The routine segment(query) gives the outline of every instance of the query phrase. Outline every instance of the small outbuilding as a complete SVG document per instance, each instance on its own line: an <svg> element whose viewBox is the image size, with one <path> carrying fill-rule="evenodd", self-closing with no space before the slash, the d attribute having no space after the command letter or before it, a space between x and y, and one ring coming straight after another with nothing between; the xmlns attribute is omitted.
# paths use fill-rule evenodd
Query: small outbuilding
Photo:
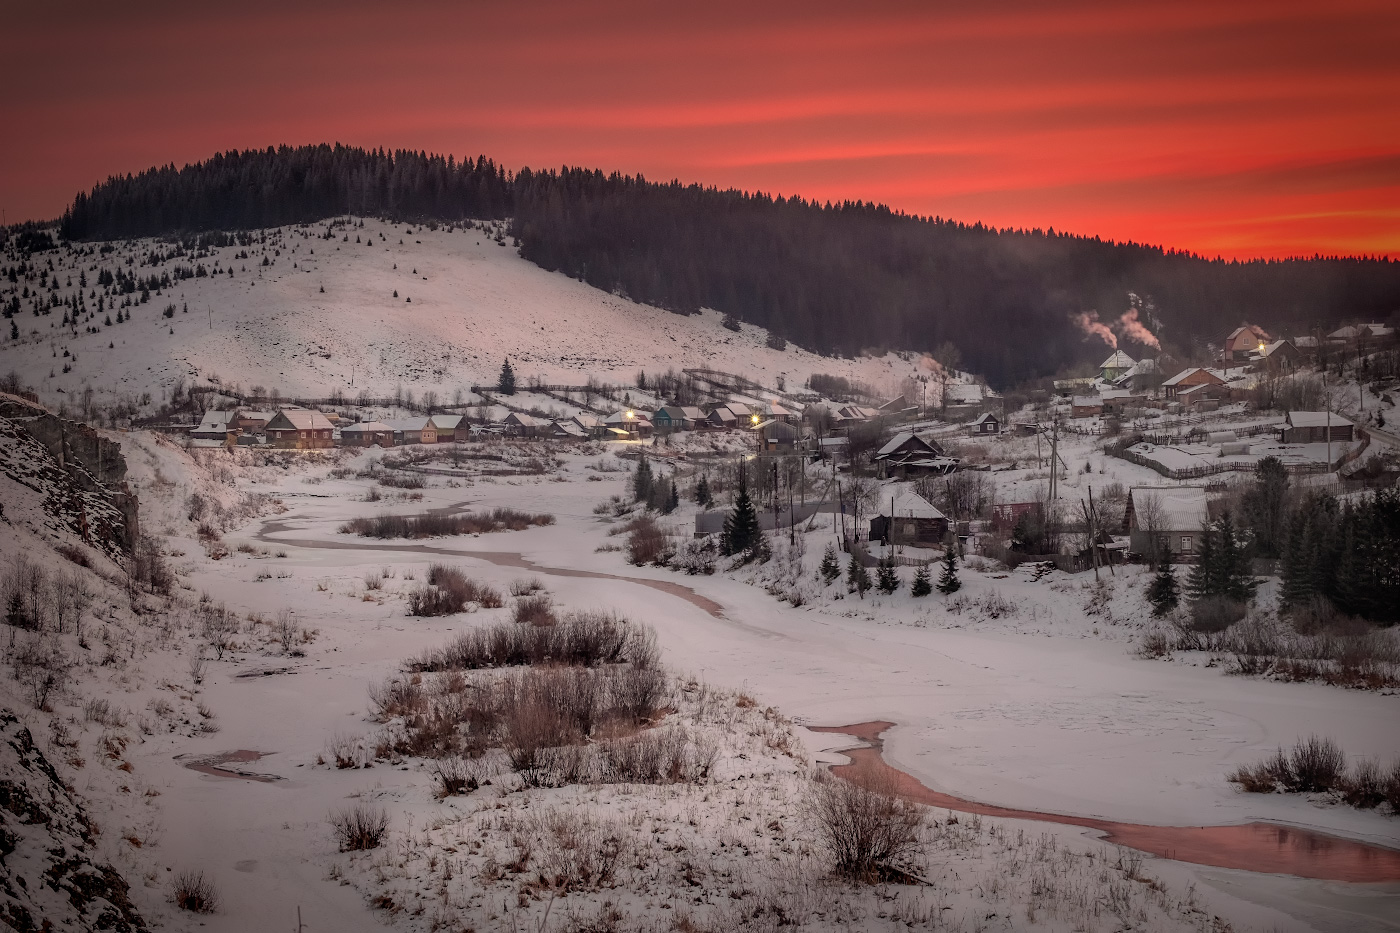
<svg viewBox="0 0 1400 933"><path fill-rule="evenodd" d="M1355 428L1353 422L1338 414L1327 411L1289 411L1286 416L1285 424L1280 428L1280 440L1284 443L1294 444L1311 443L1324 443L1330 440L1348 442L1355 439Z"/></svg>
<svg viewBox="0 0 1400 933"><path fill-rule="evenodd" d="M926 500L912 491L904 490L886 498L881 505L881 513L870 521L870 540L890 544L925 547L938 547L946 541L949 524L948 519L939 510Z"/></svg>

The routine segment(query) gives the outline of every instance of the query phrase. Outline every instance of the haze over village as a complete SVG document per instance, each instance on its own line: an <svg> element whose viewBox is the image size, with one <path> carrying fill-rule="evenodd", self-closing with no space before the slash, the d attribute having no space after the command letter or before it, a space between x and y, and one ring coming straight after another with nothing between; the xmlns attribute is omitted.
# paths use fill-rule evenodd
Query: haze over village
<svg viewBox="0 0 1400 933"><path fill-rule="evenodd" d="M17 13L1 115L15 143L0 165L0 601L0 928L29 931L1057 931L1399 931L1400 913L1400 277L1393 219L1400 185L1374 166L1396 158L1396 11L1367 3L1325 11L1272 7L938 11L900 7L709 9L704 29L673 11L602 6L465 11L430 2L392 11L357 5L220 13L75 8ZM193 110L108 134L108 107L156 99L187 75ZM43 51L62 41L78 51L71 73L36 81ZM314 72L333 50L356 74L332 92ZM1122 144L1153 126L1153 159Z"/></svg>

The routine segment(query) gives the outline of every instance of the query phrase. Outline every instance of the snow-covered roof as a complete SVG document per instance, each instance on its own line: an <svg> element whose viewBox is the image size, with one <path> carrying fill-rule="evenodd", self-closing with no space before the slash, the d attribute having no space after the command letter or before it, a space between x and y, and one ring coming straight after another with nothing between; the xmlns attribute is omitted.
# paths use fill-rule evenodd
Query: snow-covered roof
<svg viewBox="0 0 1400 933"><path fill-rule="evenodd" d="M395 419L384 422L388 428L397 431L421 432L425 428L430 426L430 419L423 417L409 417L411 418Z"/></svg>
<svg viewBox="0 0 1400 933"><path fill-rule="evenodd" d="M203 431L225 431L233 417L238 413L234 410L210 410L205 412L201 421L196 430Z"/></svg>
<svg viewBox="0 0 1400 933"><path fill-rule="evenodd" d="M896 518L940 519L945 517L941 512L925 499L911 490L903 490L894 496L892 505L889 505L889 498L884 499L886 504L882 505L882 515L887 508L890 514Z"/></svg>
<svg viewBox="0 0 1400 933"><path fill-rule="evenodd" d="M1180 382L1198 372L1203 372L1218 379L1221 379L1220 375L1213 370L1208 369L1201 367L1192 367L1182 371L1166 380L1163 384L1165 386L1174 386L1179 384Z"/></svg>
<svg viewBox="0 0 1400 933"><path fill-rule="evenodd" d="M934 448L911 431L902 431L891 438L876 454L876 459L887 457L902 446L913 440L918 442L931 450Z"/></svg>
<svg viewBox="0 0 1400 933"><path fill-rule="evenodd" d="M1097 407L1102 405L1102 398L1097 395L1093 396L1074 396L1071 403L1075 407Z"/></svg>
<svg viewBox="0 0 1400 933"><path fill-rule="evenodd" d="M1209 520L1207 493L1204 487L1194 486L1173 486L1169 487L1135 487L1131 491L1134 503L1134 526L1139 530L1149 530L1145 527L1147 503L1152 502L1160 512L1163 527L1150 530L1158 531L1188 531L1197 530Z"/></svg>
<svg viewBox="0 0 1400 933"><path fill-rule="evenodd" d="M984 413L975 419L967 424L972 425L978 425L986 423L990 421L999 421L993 413Z"/></svg>
<svg viewBox="0 0 1400 933"><path fill-rule="evenodd" d="M963 383L959 384L951 384L946 387L945 396L949 402L965 404L981 402L986 394L984 386L974 383Z"/></svg>
<svg viewBox="0 0 1400 933"><path fill-rule="evenodd" d="M429 419L438 430L456 430L460 425L463 419L463 415L439 414L435 414Z"/></svg>
<svg viewBox="0 0 1400 933"><path fill-rule="evenodd" d="M523 427L537 427L540 423L537 419L527 414L516 412L512 412L504 418L504 423L516 425Z"/></svg>
<svg viewBox="0 0 1400 933"><path fill-rule="evenodd" d="M368 433L389 431L393 430L388 424L378 421L369 421L348 425L341 430L341 434L348 433Z"/></svg>
<svg viewBox="0 0 1400 933"><path fill-rule="evenodd" d="M601 425L600 419L593 415L584 413L580 413L569 419L586 430L590 430Z"/></svg>
<svg viewBox="0 0 1400 933"><path fill-rule="evenodd" d="M705 415L700 408L693 406L680 406L680 410L687 420L699 421L704 419Z"/></svg>
<svg viewBox="0 0 1400 933"><path fill-rule="evenodd" d="M586 432L577 424L571 421L556 421L550 426L557 432L577 437L584 437Z"/></svg>
<svg viewBox="0 0 1400 933"><path fill-rule="evenodd" d="M1354 325L1347 325L1332 332L1329 337L1337 339L1353 339L1362 335L1362 328Z"/></svg>
<svg viewBox="0 0 1400 933"><path fill-rule="evenodd" d="M1136 361L1121 350L1117 350L1100 365L1100 369L1107 369L1111 368L1120 370L1127 369L1135 365Z"/></svg>
<svg viewBox="0 0 1400 933"><path fill-rule="evenodd" d="M738 402L730 401L725 406L729 411L733 412L736 417L746 417L752 413L749 406Z"/></svg>
<svg viewBox="0 0 1400 933"><path fill-rule="evenodd" d="M277 416L285 419L297 430L319 430L332 429L333 425L321 412L307 409L295 408L287 408L279 411Z"/></svg>
<svg viewBox="0 0 1400 933"><path fill-rule="evenodd" d="M1294 427L1321 428L1326 428L1329 424L1333 427L1341 427L1352 426L1353 422L1337 413L1330 413L1326 411L1289 411L1286 417L1289 424Z"/></svg>
<svg viewBox="0 0 1400 933"><path fill-rule="evenodd" d="M622 424L646 424L650 423L644 412L633 409L614 412L603 419L603 424L610 426ZM632 417L628 417L629 411Z"/></svg>

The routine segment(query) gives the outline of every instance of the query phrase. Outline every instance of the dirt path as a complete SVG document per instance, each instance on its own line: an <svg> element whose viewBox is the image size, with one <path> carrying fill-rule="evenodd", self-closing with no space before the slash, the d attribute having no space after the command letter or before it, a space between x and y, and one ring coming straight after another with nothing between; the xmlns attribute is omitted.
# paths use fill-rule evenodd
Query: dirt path
<svg viewBox="0 0 1400 933"><path fill-rule="evenodd" d="M1400 850L1362 843L1322 833L1272 823L1254 822L1240 825L1189 827L1153 826L1008 808L974 802L931 790L910 775L886 763L882 756L882 734L895 723L876 721L841 726L807 727L812 732L850 735L866 744L839 751L853 763L831 767L833 774L855 781L872 770L892 778L903 796L934 807L1001 818L1041 821L1088 828L1102 833L1105 840L1165 858L1202 865L1330 881L1368 883L1400 881Z"/></svg>

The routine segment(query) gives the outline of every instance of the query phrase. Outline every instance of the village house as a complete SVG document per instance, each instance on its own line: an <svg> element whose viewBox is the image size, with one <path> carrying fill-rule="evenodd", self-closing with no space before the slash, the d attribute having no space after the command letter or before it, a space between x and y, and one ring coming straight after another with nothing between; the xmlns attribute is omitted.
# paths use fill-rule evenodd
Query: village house
<svg viewBox="0 0 1400 933"><path fill-rule="evenodd" d="M333 447L333 425L321 412L300 408L283 408L267 423L266 432L269 442L275 447L286 449L318 449Z"/></svg>
<svg viewBox="0 0 1400 933"><path fill-rule="evenodd" d="M549 424L545 432L546 436L558 440L587 440L588 434L573 419L562 421L554 421Z"/></svg>
<svg viewBox="0 0 1400 933"><path fill-rule="evenodd" d="M1100 365L1100 378L1106 382L1113 382L1133 368L1137 364L1130 356L1121 350L1116 350Z"/></svg>
<svg viewBox="0 0 1400 933"><path fill-rule="evenodd" d="M232 428L241 431L245 434L262 434L270 421L275 416L276 412L252 409L238 409L230 423Z"/></svg>
<svg viewBox="0 0 1400 933"><path fill-rule="evenodd" d="M600 439L604 434L606 429L600 418L588 413L580 413L567 420L578 427L585 437L592 439Z"/></svg>
<svg viewBox="0 0 1400 933"><path fill-rule="evenodd" d="M972 436L986 436L999 434L1002 429L1001 422L997 416L991 413L985 413L966 425L966 432Z"/></svg>
<svg viewBox="0 0 1400 933"><path fill-rule="evenodd" d="M1192 367L1176 374L1162 383L1163 393L1169 398L1175 398L1181 391L1197 385L1206 385L1225 386L1225 380L1210 370L1200 367Z"/></svg>
<svg viewBox="0 0 1400 933"><path fill-rule="evenodd" d="M919 406L911 404L902 394L884 402L878 406L878 410L882 416L905 415L917 415Z"/></svg>
<svg viewBox="0 0 1400 933"><path fill-rule="evenodd" d="M1159 487L1135 487L1130 490L1125 513L1125 524L1129 533L1131 551L1142 556L1164 547L1175 560L1191 560L1199 548L1203 528L1211 520L1206 488L1197 486L1163 486Z"/></svg>
<svg viewBox="0 0 1400 933"><path fill-rule="evenodd" d="M436 444L437 440L436 430L429 419L425 417L414 417L391 420L384 423L394 432L394 441L396 445Z"/></svg>
<svg viewBox="0 0 1400 933"><path fill-rule="evenodd" d="M778 402L771 402L761 407L760 413L763 420L773 420L792 425L801 419L799 413Z"/></svg>
<svg viewBox="0 0 1400 933"><path fill-rule="evenodd" d="M190 437L198 440L215 441L221 442L225 441L229 433L234 431L233 421L237 414L235 410L209 410L204 413L200 423L190 430Z"/></svg>
<svg viewBox="0 0 1400 933"><path fill-rule="evenodd" d="M771 419L759 423L755 428L759 436L762 449L771 452L792 452L798 448L801 437L801 430L798 426L784 422Z"/></svg>
<svg viewBox="0 0 1400 933"><path fill-rule="evenodd" d="M1258 368L1270 373L1283 373L1295 371L1303 356L1298 348L1289 340L1281 339L1270 343L1251 357L1251 362Z"/></svg>
<svg viewBox="0 0 1400 933"><path fill-rule="evenodd" d="M1135 393L1143 394L1160 386L1163 380L1158 367L1158 360L1148 358L1140 360L1132 367L1113 381L1114 388L1125 389Z"/></svg>
<svg viewBox="0 0 1400 933"><path fill-rule="evenodd" d="M610 434L620 437L641 438L646 438L651 436L653 432L653 425L644 412L632 409L627 409L608 415L603 421L604 426Z"/></svg>
<svg viewBox="0 0 1400 933"><path fill-rule="evenodd" d="M694 420L687 417L683 408L669 405L658 408L651 419L656 431L665 434L691 429L694 425Z"/></svg>
<svg viewBox="0 0 1400 933"><path fill-rule="evenodd" d="M1232 362L1246 361L1270 340L1268 335L1259 327L1245 323L1231 331L1223 341L1222 362L1225 366Z"/></svg>
<svg viewBox="0 0 1400 933"><path fill-rule="evenodd" d="M1217 410L1221 402L1228 401L1233 396L1230 386L1202 383L1179 389L1173 398L1186 410L1200 412Z"/></svg>
<svg viewBox="0 0 1400 933"><path fill-rule="evenodd" d="M346 425L340 432L340 447L392 447L394 443L394 430L388 425L377 420Z"/></svg>
<svg viewBox="0 0 1400 933"><path fill-rule="evenodd" d="M1071 418L1077 418L1093 417L1103 414L1103 401L1099 395L1074 396L1071 403Z"/></svg>
<svg viewBox="0 0 1400 933"><path fill-rule="evenodd" d="M1355 437L1355 428L1353 422L1338 414L1326 411L1289 411L1286 416L1286 422L1280 429L1280 439L1282 443L1292 444L1313 443L1324 443L1329 440L1336 441L1351 442Z"/></svg>
<svg viewBox="0 0 1400 933"><path fill-rule="evenodd" d="M957 467L958 460L946 456L944 449L934 441L926 440L911 432L905 431L895 435L877 452L874 459L881 477L885 478L897 476L902 478L917 474L937 473L941 474L950 472Z"/></svg>
<svg viewBox="0 0 1400 933"><path fill-rule="evenodd" d="M880 514L870 519L869 538L872 542L880 541L888 545L899 545L921 547L939 547L947 541L949 524L947 517L925 499L910 490L902 490L880 503Z"/></svg>
<svg viewBox="0 0 1400 933"><path fill-rule="evenodd" d="M736 428L739 423L739 416L727 406L716 406L705 418L704 425L709 428L715 429Z"/></svg>
<svg viewBox="0 0 1400 933"><path fill-rule="evenodd" d="M432 415L429 419L436 433L437 443L460 442L469 440L469 426L464 416L453 414L440 413Z"/></svg>
<svg viewBox="0 0 1400 933"><path fill-rule="evenodd" d="M544 422L528 414L519 412L509 412L502 422L508 435L516 437L534 437L538 435L544 426Z"/></svg>

